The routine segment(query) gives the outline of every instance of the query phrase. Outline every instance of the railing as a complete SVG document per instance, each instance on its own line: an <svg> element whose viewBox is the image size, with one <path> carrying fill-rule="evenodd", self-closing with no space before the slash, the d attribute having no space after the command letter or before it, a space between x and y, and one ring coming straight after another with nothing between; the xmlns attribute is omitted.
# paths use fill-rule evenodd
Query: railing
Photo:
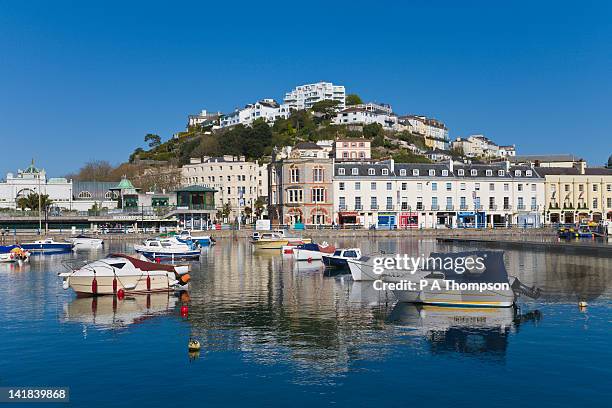
<svg viewBox="0 0 612 408"><path fill-rule="evenodd" d="M394 206L392 205L387 205L386 207L386 211L387 210L389 211L394 210Z"/></svg>
<svg viewBox="0 0 612 408"><path fill-rule="evenodd" d="M339 210L343 211L347 209L347 206L345 205L339 205Z"/></svg>
<svg viewBox="0 0 612 408"><path fill-rule="evenodd" d="M474 206L475 210L482 210L483 206L479 204L475 204Z"/></svg>
<svg viewBox="0 0 612 408"><path fill-rule="evenodd" d="M432 204L431 206L431 210L437 210L439 209L439 205L437 204Z"/></svg>
<svg viewBox="0 0 612 408"><path fill-rule="evenodd" d="M537 205L532 205L531 208L532 211L537 211L539 208L539 206Z"/></svg>
<svg viewBox="0 0 612 408"><path fill-rule="evenodd" d="M372 209L370 210L376 210L378 209L378 205L376 204L371 204L370 208Z"/></svg>
<svg viewBox="0 0 612 408"><path fill-rule="evenodd" d="M454 205L451 204L447 204L446 206L446 210L454 210Z"/></svg>
<svg viewBox="0 0 612 408"><path fill-rule="evenodd" d="M361 204L355 204L355 210L362 210L363 208Z"/></svg>
<svg viewBox="0 0 612 408"><path fill-rule="evenodd" d="M514 207L510 204L506 205L507 204L504 204L503 209L506 210L510 210Z"/></svg>
<svg viewBox="0 0 612 408"><path fill-rule="evenodd" d="M467 210L468 208L469 207L465 204L461 204L460 206L460 210Z"/></svg>
<svg viewBox="0 0 612 408"><path fill-rule="evenodd" d="M517 207L517 210L525 210L526 206L525 208L525 205L521 205L520 203Z"/></svg>
<svg viewBox="0 0 612 408"><path fill-rule="evenodd" d="M493 204L491 205L490 203L489 208L489 210L497 210L497 205Z"/></svg>

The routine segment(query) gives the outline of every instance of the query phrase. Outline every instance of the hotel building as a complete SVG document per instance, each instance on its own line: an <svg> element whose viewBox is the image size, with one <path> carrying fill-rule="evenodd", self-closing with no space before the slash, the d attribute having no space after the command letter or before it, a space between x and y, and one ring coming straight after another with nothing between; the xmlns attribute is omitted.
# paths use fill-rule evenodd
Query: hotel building
<svg viewBox="0 0 612 408"><path fill-rule="evenodd" d="M291 91L285 94L284 103L292 109L298 110L309 109L317 102L325 100L333 100L339 102L337 107L340 111L345 108L346 95L344 86L337 85L327 82L318 82L318 83L302 85L298 86Z"/></svg>

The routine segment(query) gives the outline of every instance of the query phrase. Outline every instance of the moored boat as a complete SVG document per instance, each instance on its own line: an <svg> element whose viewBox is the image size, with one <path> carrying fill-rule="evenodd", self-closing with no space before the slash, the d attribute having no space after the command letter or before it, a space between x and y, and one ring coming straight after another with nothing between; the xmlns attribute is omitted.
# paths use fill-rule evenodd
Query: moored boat
<svg viewBox="0 0 612 408"><path fill-rule="evenodd" d="M29 262L30 252L25 250L19 246L14 245L12 246L0 246L0 263L25 262Z"/></svg>
<svg viewBox="0 0 612 408"><path fill-rule="evenodd" d="M322 244L310 243L306 243L302 245L297 246L293 251L294 258L298 261L305 261L322 260L323 254L333 254L335 250L335 247L324 242Z"/></svg>
<svg viewBox="0 0 612 408"><path fill-rule="evenodd" d="M74 250L83 249L92 249L101 248L104 243L103 239L85 236L86 235L78 235L78 236L66 239L66 241L71 242L74 246Z"/></svg>
<svg viewBox="0 0 612 408"><path fill-rule="evenodd" d="M175 238L154 238L145 240L142 245L135 244L133 249L137 252L142 254L151 259L168 259L172 260L187 259L195 259L200 257L200 249L192 243L190 244L183 242L181 242Z"/></svg>
<svg viewBox="0 0 612 408"><path fill-rule="evenodd" d="M311 242L311 240L307 238L291 237L286 237L282 234L278 232L265 232L260 234L259 238L251 241L255 249L272 249L279 250L288 245L298 245Z"/></svg>
<svg viewBox="0 0 612 408"><path fill-rule="evenodd" d="M149 293L187 289L190 278L188 272L190 268L186 265L169 265L150 262L123 254L115 254L102 259L74 267L68 263L64 264L70 271L58 275L63 278L63 285L64 289L72 288L79 295L106 295L119 294L120 290L124 293Z"/></svg>
<svg viewBox="0 0 612 408"><path fill-rule="evenodd" d="M348 268L348 259L357 259L357 260L361 258L361 252L360 248L341 248L335 250L333 254L323 254L322 259L324 263L327 267L336 268Z"/></svg>
<svg viewBox="0 0 612 408"><path fill-rule="evenodd" d="M32 252L43 253L54 253L67 252L73 250L74 244L70 242L56 242L51 238L47 238L43 240L39 240L32 242L28 243L24 243L20 245L22 248L28 250Z"/></svg>

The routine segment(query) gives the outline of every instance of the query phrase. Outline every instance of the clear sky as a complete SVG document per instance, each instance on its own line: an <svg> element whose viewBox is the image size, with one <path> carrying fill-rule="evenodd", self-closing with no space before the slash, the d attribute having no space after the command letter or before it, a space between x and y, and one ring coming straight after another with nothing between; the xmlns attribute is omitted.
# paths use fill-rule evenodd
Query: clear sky
<svg viewBox="0 0 612 408"><path fill-rule="evenodd" d="M203 109L227 111L264 97L280 98L295 85L323 80L345 85L349 93L358 93L364 100L391 103L396 112L430 115L447 123L451 138L480 132L501 144L516 144L519 153L575 153L600 166L612 152L612 7L609 2L521 1L410 1L393 3L382 1L268 2L142 1L0 1L0 110L1 174L25 167L32 157L54 177L74 171L89 160L106 159L115 164L124 161L150 131L167 138L185 126L187 114Z"/></svg>

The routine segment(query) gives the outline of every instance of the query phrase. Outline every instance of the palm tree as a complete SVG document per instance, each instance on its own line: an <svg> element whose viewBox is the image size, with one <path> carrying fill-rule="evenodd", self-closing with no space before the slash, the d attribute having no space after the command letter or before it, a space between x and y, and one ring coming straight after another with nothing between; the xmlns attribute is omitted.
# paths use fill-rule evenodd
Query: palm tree
<svg viewBox="0 0 612 408"><path fill-rule="evenodd" d="M222 214L223 218L229 218L229 216L231 213L231 206L229 202L223 205Z"/></svg>
<svg viewBox="0 0 612 408"><path fill-rule="evenodd" d="M258 197L255 202L254 204L255 210L255 214L257 218L260 218L264 211L265 207L265 201L263 197Z"/></svg>
<svg viewBox="0 0 612 408"><path fill-rule="evenodd" d="M39 201L42 209L47 209L52 204L52 200L45 194L41 195L39 200L39 195L36 193L31 193L27 195L29 196L20 197L17 202L17 206L23 210L26 208L33 210L39 210Z"/></svg>
<svg viewBox="0 0 612 408"><path fill-rule="evenodd" d="M252 211L251 207L247 206L243 209L244 213L247 218L247 219L251 220Z"/></svg>

